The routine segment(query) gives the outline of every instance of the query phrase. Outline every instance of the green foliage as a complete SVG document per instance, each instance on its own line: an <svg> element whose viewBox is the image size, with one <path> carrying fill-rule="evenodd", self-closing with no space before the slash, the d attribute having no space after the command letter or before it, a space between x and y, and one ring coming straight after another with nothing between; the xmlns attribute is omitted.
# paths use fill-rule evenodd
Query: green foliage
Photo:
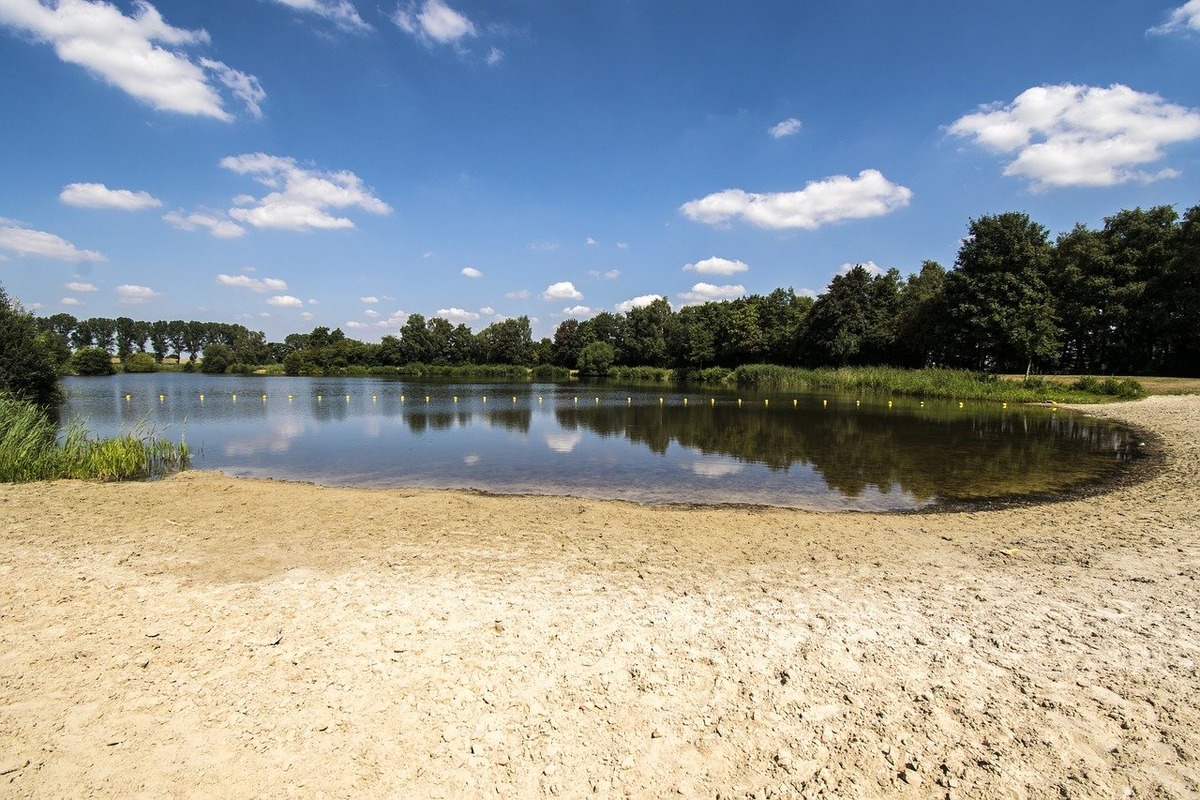
<svg viewBox="0 0 1200 800"><path fill-rule="evenodd" d="M617 350L610 344L603 341L593 341L585 346L580 350L577 367L582 375L601 376L608 374L610 368L615 360Z"/></svg>
<svg viewBox="0 0 1200 800"><path fill-rule="evenodd" d="M49 407L57 402L59 395L57 380L59 368L50 343L41 336L38 323L33 316L24 312L18 303L11 301L0 286L0 390L29 400L41 406Z"/></svg>
<svg viewBox="0 0 1200 800"><path fill-rule="evenodd" d="M1142 386L1138 381L1131 379L1117 379L1113 377L1107 377L1102 380L1091 376L1084 376L1070 385L1070 389L1095 395L1108 396L1123 399L1137 399L1146 396Z"/></svg>
<svg viewBox="0 0 1200 800"><path fill-rule="evenodd" d="M567 380L571 377L571 372L568 368L551 364L540 364L531 370L530 375L533 379L541 381L562 381Z"/></svg>
<svg viewBox="0 0 1200 800"><path fill-rule="evenodd" d="M72 358L71 365L76 374L83 376L107 376L116 374L116 370L113 364L111 355L107 350L97 347L87 347L76 352Z"/></svg>
<svg viewBox="0 0 1200 800"><path fill-rule="evenodd" d="M673 371L666 368L646 366L616 366L610 368L607 373L608 378L623 382L647 382L662 383L672 379Z"/></svg>
<svg viewBox="0 0 1200 800"><path fill-rule="evenodd" d="M218 343L213 343L204 348L201 365L202 372L209 374L224 374L236 361L236 356L232 348L226 345Z"/></svg>
<svg viewBox="0 0 1200 800"><path fill-rule="evenodd" d="M130 354L124 359L123 366L124 371L128 373L152 373L156 371L157 367L154 356L148 353L140 352Z"/></svg>
<svg viewBox="0 0 1200 800"><path fill-rule="evenodd" d="M19 482L68 478L111 480L124 480L154 477L186 467L190 457L188 446L182 441L177 445L142 428L112 439L89 439L83 426L77 423L68 425L62 443L58 441L58 429L46 413L31 403L0 392L0 482Z"/></svg>
<svg viewBox="0 0 1200 800"><path fill-rule="evenodd" d="M254 373L256 369L254 365L239 362L230 365L226 371L230 374L248 375Z"/></svg>

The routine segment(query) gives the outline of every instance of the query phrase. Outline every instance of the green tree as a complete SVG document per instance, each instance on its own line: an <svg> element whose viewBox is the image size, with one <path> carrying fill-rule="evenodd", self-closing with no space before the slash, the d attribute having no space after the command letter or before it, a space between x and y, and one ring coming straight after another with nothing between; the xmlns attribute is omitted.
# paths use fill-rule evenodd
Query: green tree
<svg viewBox="0 0 1200 800"><path fill-rule="evenodd" d="M1161 362L1167 306L1171 301L1171 289L1158 279L1167 271L1176 241L1178 214L1171 206L1158 206L1147 210L1139 208L1121 211L1105 219L1102 235L1111 262L1113 293L1113 313L1110 320L1113 330L1111 350L1113 371L1139 373L1154 372Z"/></svg>
<svg viewBox="0 0 1200 800"><path fill-rule="evenodd" d="M1186 211L1172 244L1172 254L1165 271L1151 282L1150 290L1154 296L1161 299L1163 337L1160 360L1163 368L1168 374L1200 376L1200 204Z"/></svg>
<svg viewBox="0 0 1200 800"><path fill-rule="evenodd" d="M553 340L552 357L552 363L558 366L571 368L577 364L580 350L582 346L580 339L580 323L575 319L571 318L564 321L557 326Z"/></svg>
<svg viewBox="0 0 1200 800"><path fill-rule="evenodd" d="M843 275L834 276L825 294L818 298L806 316L799 343L801 361L809 364L835 366L884 363L892 356L893 324L899 301L899 273L893 269L882 275L873 276L863 265L856 265Z"/></svg>
<svg viewBox="0 0 1200 800"><path fill-rule="evenodd" d="M616 349L606 342L594 341L581 349L577 366L580 372L585 375L600 376L606 375L610 367L615 363Z"/></svg>
<svg viewBox="0 0 1200 800"><path fill-rule="evenodd" d="M38 322L15 301L11 300L0 286L0 393L7 393L44 407L55 405L59 398L57 366L41 336Z"/></svg>
<svg viewBox="0 0 1200 800"><path fill-rule="evenodd" d="M897 311L894 320L894 352L897 365L918 368L935 365L941 362L943 351L938 332L943 307L946 270L937 262L928 260L923 262L919 273L908 277L899 293Z"/></svg>
<svg viewBox="0 0 1200 800"><path fill-rule="evenodd" d="M418 313L410 314L400 330L402 363L427 363L432 361L432 356L429 337L424 316Z"/></svg>
<svg viewBox="0 0 1200 800"><path fill-rule="evenodd" d="M1037 360L1053 358L1057 346L1053 300L1044 278L1050 265L1051 249L1046 228L1034 222L1024 213L1009 212L973 220L956 259L956 269L947 275L945 287L945 339L951 343L950 358L961 366L990 371L1023 370L1028 374Z"/></svg>
<svg viewBox="0 0 1200 800"><path fill-rule="evenodd" d="M219 343L213 343L204 348L202 357L201 370L208 374L223 374L237 361L234 351L227 345Z"/></svg>
<svg viewBox="0 0 1200 800"><path fill-rule="evenodd" d="M116 370L112 362L112 356L107 350L97 347L88 347L76 351L71 360L71 365L77 374L83 376L107 376L115 374Z"/></svg>
<svg viewBox="0 0 1200 800"><path fill-rule="evenodd" d="M156 371L156 364L154 356L148 353L133 353L124 359L123 366L125 372L130 373L151 373Z"/></svg>
<svg viewBox="0 0 1200 800"><path fill-rule="evenodd" d="M622 363L630 365L642 365L659 367L666 366L668 353L667 348L666 331L673 313L669 303L665 297L658 297L647 305L635 307L627 312L623 328L622 349Z"/></svg>

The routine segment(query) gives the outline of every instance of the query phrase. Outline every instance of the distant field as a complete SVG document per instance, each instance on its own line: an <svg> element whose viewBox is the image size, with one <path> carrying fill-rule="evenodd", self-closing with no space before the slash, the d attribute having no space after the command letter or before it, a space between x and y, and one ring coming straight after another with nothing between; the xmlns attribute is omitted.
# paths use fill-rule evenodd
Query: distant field
<svg viewBox="0 0 1200 800"><path fill-rule="evenodd" d="M1148 394L1155 395L1171 395L1200 394L1200 379L1194 378L1119 376L1114 376L1118 379L1128 377L1139 382ZM1079 376L1063 375L1045 375L1039 376L1049 381L1054 381L1066 384L1078 380ZM1003 377L1019 381L1024 379L1024 375L1008 375Z"/></svg>

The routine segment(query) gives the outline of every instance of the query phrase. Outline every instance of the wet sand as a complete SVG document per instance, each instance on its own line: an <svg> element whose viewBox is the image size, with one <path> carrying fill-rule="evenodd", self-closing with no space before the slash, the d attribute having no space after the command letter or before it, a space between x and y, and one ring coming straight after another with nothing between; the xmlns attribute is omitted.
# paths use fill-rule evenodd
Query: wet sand
<svg viewBox="0 0 1200 800"><path fill-rule="evenodd" d="M340 489L191 472L153 483L107 484L72 482L0 486L0 796L449 797L553 795L567 797L1193 797L1200 794L1200 585L1200 397L1189 395L1088 409L1155 433L1164 459L1154 476L1099 494L1028 506L921 514L818 513L783 509L658 507L563 498L489 496L464 492Z"/></svg>

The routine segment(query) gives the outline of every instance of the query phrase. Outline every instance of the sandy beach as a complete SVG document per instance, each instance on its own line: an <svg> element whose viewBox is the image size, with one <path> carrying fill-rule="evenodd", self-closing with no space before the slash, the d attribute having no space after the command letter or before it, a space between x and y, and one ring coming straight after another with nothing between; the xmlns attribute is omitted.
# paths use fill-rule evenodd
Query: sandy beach
<svg viewBox="0 0 1200 800"><path fill-rule="evenodd" d="M1163 462L1149 477L1098 495L1022 507L922 514L817 513L783 509L658 507L557 497L500 497L461 492L342 489L187 472L156 483L56 483L0 486L0 792L7 797L848 797L1196 797L1200 792L1200 397L1189 395L1087 409L1151 431Z"/></svg>

